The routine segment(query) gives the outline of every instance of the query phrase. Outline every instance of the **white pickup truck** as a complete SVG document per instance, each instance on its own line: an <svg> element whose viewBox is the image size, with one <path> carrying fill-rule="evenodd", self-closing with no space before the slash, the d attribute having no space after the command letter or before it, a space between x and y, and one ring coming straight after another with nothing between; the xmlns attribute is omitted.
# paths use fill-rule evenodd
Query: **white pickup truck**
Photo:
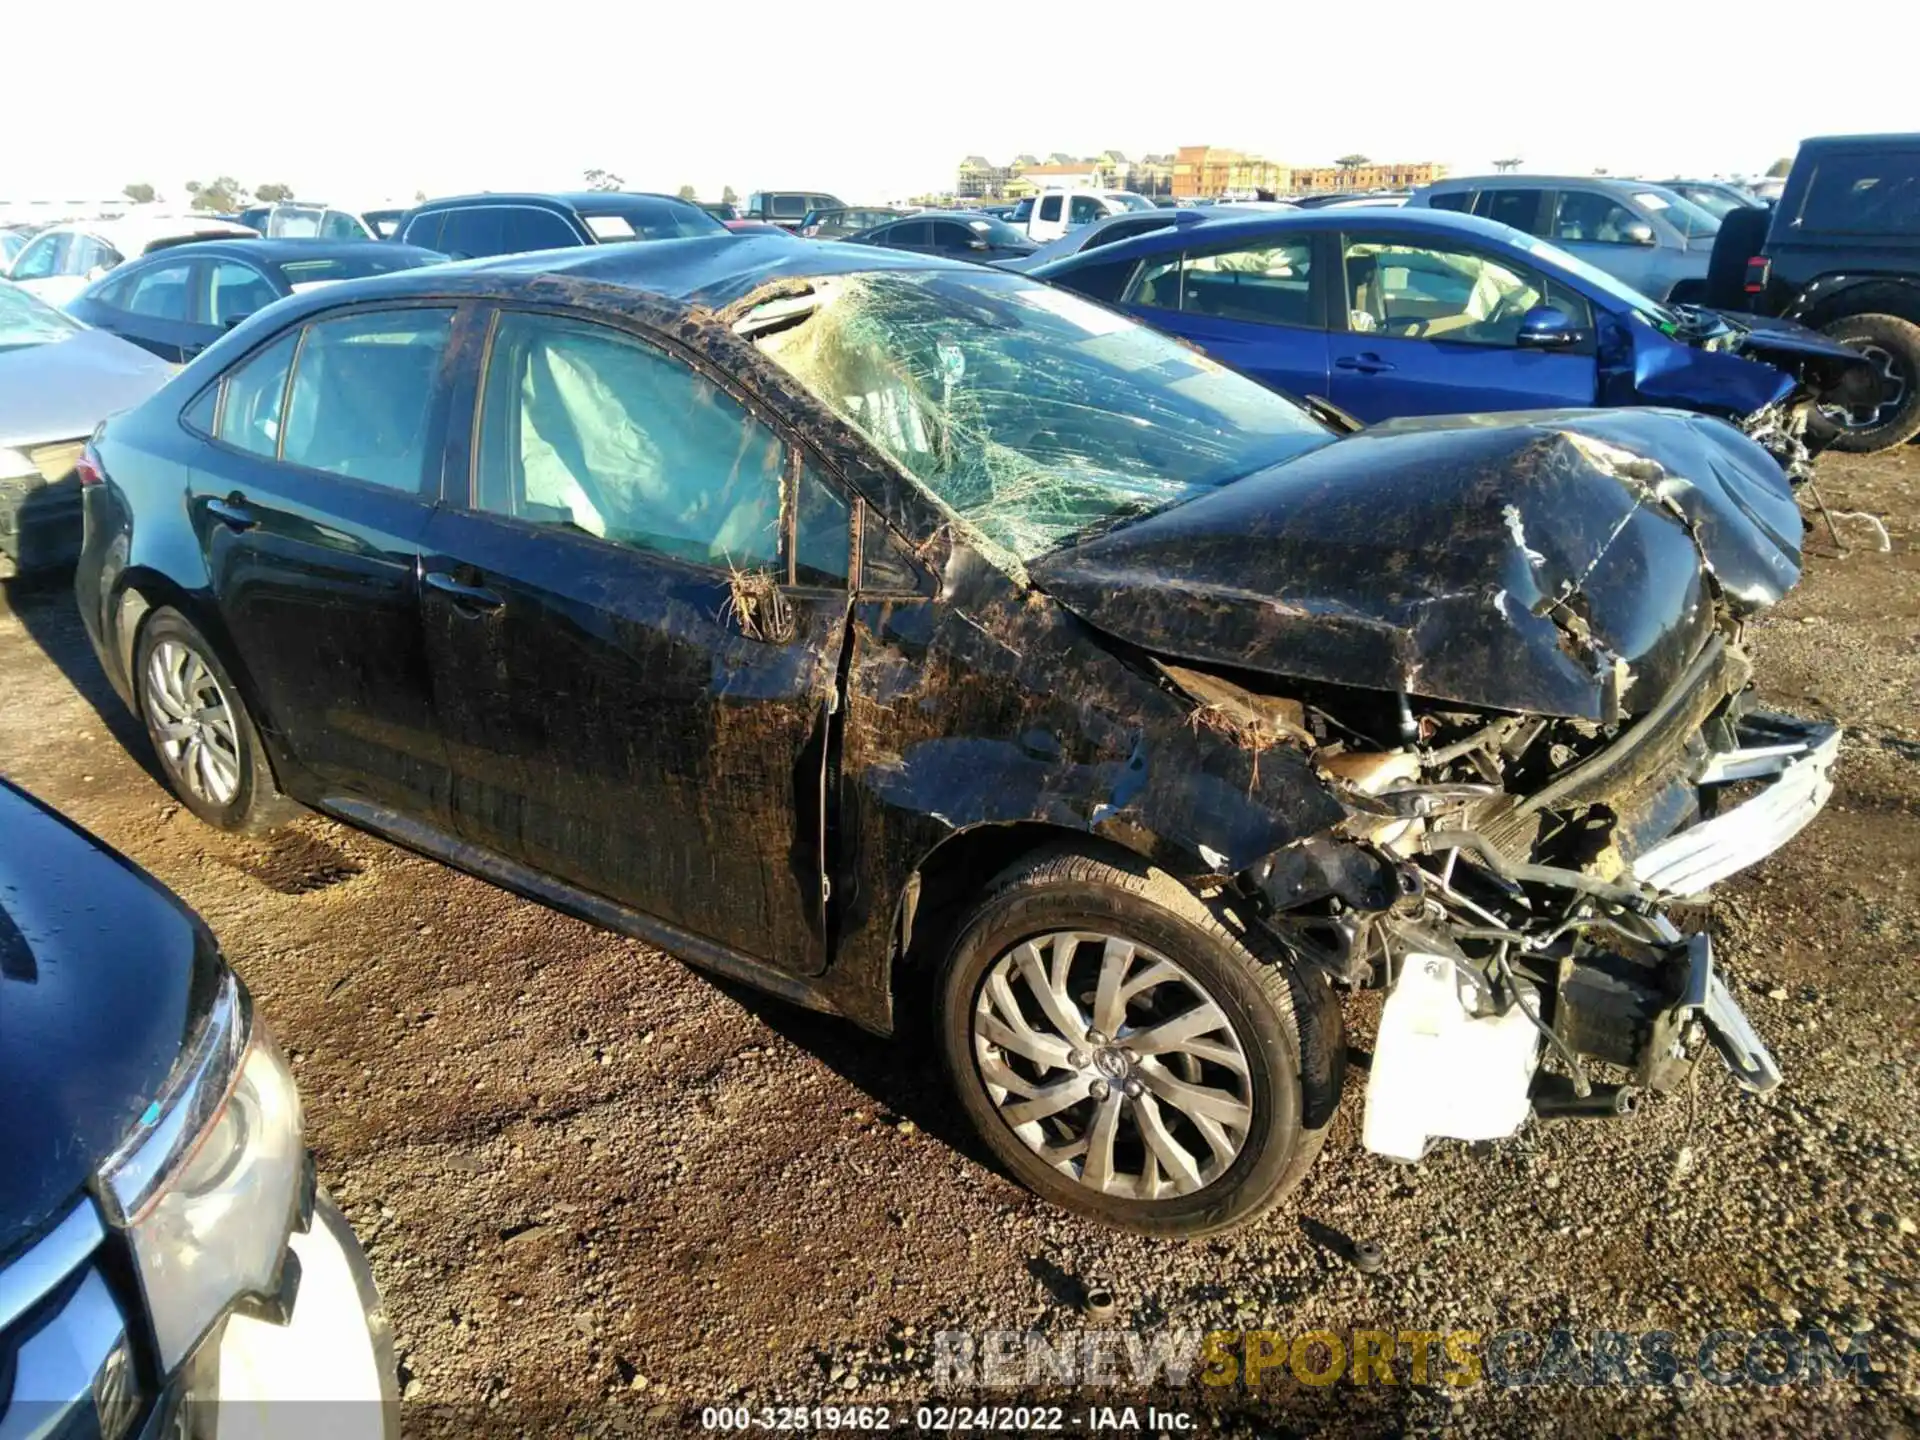
<svg viewBox="0 0 1920 1440"><path fill-rule="evenodd" d="M1102 218L1129 210L1150 211L1156 208L1151 200L1133 192L1113 190L1070 189L1051 191L1021 201L1008 222L1025 233L1036 243L1044 243Z"/></svg>

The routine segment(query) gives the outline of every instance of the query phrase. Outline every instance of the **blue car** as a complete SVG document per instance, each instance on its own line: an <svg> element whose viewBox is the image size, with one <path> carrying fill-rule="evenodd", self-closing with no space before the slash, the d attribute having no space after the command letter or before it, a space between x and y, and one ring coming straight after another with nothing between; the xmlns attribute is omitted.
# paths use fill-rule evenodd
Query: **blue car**
<svg viewBox="0 0 1920 1440"><path fill-rule="evenodd" d="M1275 214L1158 231L1040 267L1034 276L1129 312L1275 388L1324 400L1364 425L1405 416L1577 406L1663 405L1731 419L1763 443L1795 480L1811 474L1811 458L1839 432L1821 408L1853 405L1879 382L1858 353L1796 325L1654 302L1580 259L1504 224L1442 210L1346 209Z"/></svg>

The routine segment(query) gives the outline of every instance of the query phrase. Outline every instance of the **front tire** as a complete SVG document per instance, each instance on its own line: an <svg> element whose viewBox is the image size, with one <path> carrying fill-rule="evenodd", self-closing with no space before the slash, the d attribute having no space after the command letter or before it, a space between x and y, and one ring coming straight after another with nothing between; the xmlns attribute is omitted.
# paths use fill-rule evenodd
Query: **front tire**
<svg viewBox="0 0 1920 1440"><path fill-rule="evenodd" d="M941 975L939 1029L944 1064L975 1130L1009 1171L1045 1199L1107 1224L1155 1236L1193 1238L1244 1225L1273 1208L1299 1183L1323 1144L1344 1070L1344 1039L1333 995L1317 976L1297 974L1285 960L1265 962L1171 875L1130 862L1052 851L1003 872L963 924Z"/></svg>
<svg viewBox="0 0 1920 1440"><path fill-rule="evenodd" d="M168 785L180 802L206 823L228 832L258 833L289 817L293 807L277 792L258 732L233 681L207 639L180 612L164 607L155 611L139 631L134 668L135 699Z"/></svg>
<svg viewBox="0 0 1920 1440"><path fill-rule="evenodd" d="M1858 453L1877 451L1907 441L1920 431L1920 325L1887 314L1861 314L1834 320L1822 328L1824 334L1864 353L1881 372L1883 399L1872 413L1828 411L1824 413L1840 428L1833 448Z"/></svg>

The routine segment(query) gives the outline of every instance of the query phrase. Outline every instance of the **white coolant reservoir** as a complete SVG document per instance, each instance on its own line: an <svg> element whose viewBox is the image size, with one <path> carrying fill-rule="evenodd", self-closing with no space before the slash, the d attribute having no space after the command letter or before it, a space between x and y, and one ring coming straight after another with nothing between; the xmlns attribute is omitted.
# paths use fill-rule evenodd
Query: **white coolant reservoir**
<svg viewBox="0 0 1920 1440"><path fill-rule="evenodd" d="M1414 953L1405 956L1400 973L1383 1006L1370 1074L1363 1127L1365 1148L1409 1163L1422 1158L1433 1139L1490 1140L1509 1136L1519 1129L1530 1113L1529 1094L1542 1038L1517 1004L1498 1016L1474 1016L1463 996L1456 961L1444 955Z"/></svg>

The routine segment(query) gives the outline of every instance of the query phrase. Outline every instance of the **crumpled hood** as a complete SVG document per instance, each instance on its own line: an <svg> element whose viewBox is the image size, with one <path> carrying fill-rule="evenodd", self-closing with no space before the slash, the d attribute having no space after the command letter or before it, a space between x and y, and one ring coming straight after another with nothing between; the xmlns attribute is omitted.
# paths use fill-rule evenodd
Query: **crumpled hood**
<svg viewBox="0 0 1920 1440"><path fill-rule="evenodd" d="M1586 410L1412 418L1376 426L1162 512L1055 552L1028 566L1033 581L1091 624L1159 656L1499 708L1606 721L1651 707L1713 631L1715 598L1738 615L1775 603L1799 578L1801 519L1785 477L1765 451L1723 421L1674 411Z"/></svg>
<svg viewBox="0 0 1920 1440"><path fill-rule="evenodd" d="M172 376L174 368L154 355L106 331L89 329L55 342L0 351L0 446L21 446L86 438L101 420L144 401Z"/></svg>
<svg viewBox="0 0 1920 1440"><path fill-rule="evenodd" d="M131 863L4 782L0 782L0 1098L0 1263L79 1195L98 1163L116 1148L173 1071L196 1009L210 993L219 962L209 936L179 901Z"/></svg>

